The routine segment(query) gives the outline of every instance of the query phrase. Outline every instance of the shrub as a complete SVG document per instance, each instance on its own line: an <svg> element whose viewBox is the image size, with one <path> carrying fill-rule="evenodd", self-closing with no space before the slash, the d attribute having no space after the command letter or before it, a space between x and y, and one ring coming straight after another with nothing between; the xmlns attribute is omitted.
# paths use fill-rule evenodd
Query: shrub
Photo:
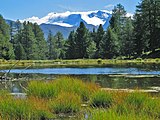
<svg viewBox="0 0 160 120"><path fill-rule="evenodd" d="M80 111L81 104L81 100L79 96L77 94L69 93L64 93L66 92L59 94L57 98L55 100L51 101L50 106L50 107L53 112L57 114L62 113L75 113L79 111Z"/></svg>
<svg viewBox="0 0 160 120"><path fill-rule="evenodd" d="M109 93L105 91L98 91L94 93L91 98L91 105L95 107L98 107L107 108L111 106L113 102L113 98L111 94L112 93Z"/></svg>

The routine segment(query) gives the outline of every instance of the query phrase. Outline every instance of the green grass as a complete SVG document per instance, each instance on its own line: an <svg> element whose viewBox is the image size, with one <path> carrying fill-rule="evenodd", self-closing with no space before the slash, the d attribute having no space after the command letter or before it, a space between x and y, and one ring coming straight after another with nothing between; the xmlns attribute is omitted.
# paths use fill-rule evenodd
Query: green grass
<svg viewBox="0 0 160 120"><path fill-rule="evenodd" d="M95 84L91 83L85 83L80 80L76 78L66 77L61 77L55 80L46 82L44 81L31 81L28 86L28 90L27 92L29 96L34 96L42 98L48 98L57 97L58 94L62 92L68 92L77 94L81 97L82 101L87 101L89 100L92 93L98 89L98 88Z"/></svg>
<svg viewBox="0 0 160 120"><path fill-rule="evenodd" d="M51 81L32 81L28 84L27 99L20 99L14 98L6 91L0 91L0 119L4 120L11 119L15 120L16 119L21 119L25 120L34 119L52 119L57 118L57 116L65 114L69 115L76 116L75 119L83 120L85 115L88 119L86 120L146 120L156 120L160 119L160 95L152 96L147 93L142 93L137 91L135 92L109 91L103 90L96 85L92 83L85 83L80 80L76 78L66 77L61 77Z"/></svg>
<svg viewBox="0 0 160 120"><path fill-rule="evenodd" d="M28 96L33 96L41 98L47 98L45 99L50 98L57 96L57 90L55 84L49 83L51 82L39 81L31 81L31 83L30 81L28 85L27 92Z"/></svg>
<svg viewBox="0 0 160 120"><path fill-rule="evenodd" d="M0 69L9 68L12 66L16 67L17 68L22 67L22 68L30 66L33 67L63 67L72 66L77 67L94 66L111 65L127 65L129 64L133 66L137 65L148 64L160 64L160 58L152 59L144 59L138 58L136 59L131 60L115 59L83 59L67 60L59 60L61 59L55 60L19 60L21 61L15 60L8 60L8 61L0 59Z"/></svg>
<svg viewBox="0 0 160 120"><path fill-rule="evenodd" d="M131 113L125 114L117 114L117 112L112 109L108 110L102 109L95 109L97 110L92 110L91 114L89 116L88 120L157 120L159 119L153 116L152 117L146 114L142 114L138 115L134 113L134 111L129 112Z"/></svg>
<svg viewBox="0 0 160 120"><path fill-rule="evenodd" d="M95 107L108 108L113 104L113 95L112 97L111 93L104 91L98 91L94 92L94 93L91 98L91 104L90 102L91 106Z"/></svg>
<svg viewBox="0 0 160 120"><path fill-rule="evenodd" d="M80 97L76 94L71 93L67 93L63 92L64 93L59 94L57 98L52 100L50 104L50 107L53 112L57 114L62 113L67 113L65 114L70 113L76 113L80 111L81 105L81 101Z"/></svg>

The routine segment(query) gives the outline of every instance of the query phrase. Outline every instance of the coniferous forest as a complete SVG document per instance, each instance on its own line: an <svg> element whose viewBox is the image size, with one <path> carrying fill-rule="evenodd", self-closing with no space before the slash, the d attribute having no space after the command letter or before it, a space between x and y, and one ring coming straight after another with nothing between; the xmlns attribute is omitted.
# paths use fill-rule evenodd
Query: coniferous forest
<svg viewBox="0 0 160 120"><path fill-rule="evenodd" d="M137 7L137 8L133 17L126 17L127 12L123 6L124 5L118 4L112 11L112 16L110 20L110 26L105 31L101 24L98 28L91 31L88 30L83 22L81 22L78 28L74 31L70 32L68 39L64 39L62 33L58 32L59 33L53 35L50 30L47 40L45 40L43 32L38 24L28 22L20 23L20 21L16 21L16 25L15 27L11 21L10 25L7 24L2 16L0 16L0 59L4 59L9 60L9 59L24 60L41 60L66 59L78 59L87 58L91 59L98 58L108 59L117 58L124 58L128 59L154 57L152 58L160 57L160 40L160 0L142 0Z"/></svg>

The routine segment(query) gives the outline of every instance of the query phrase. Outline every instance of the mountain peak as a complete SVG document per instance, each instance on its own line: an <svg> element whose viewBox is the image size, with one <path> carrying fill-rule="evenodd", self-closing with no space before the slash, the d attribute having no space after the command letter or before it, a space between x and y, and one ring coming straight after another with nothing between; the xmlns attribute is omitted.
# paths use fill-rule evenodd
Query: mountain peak
<svg viewBox="0 0 160 120"><path fill-rule="evenodd" d="M40 25L41 24L48 24L57 25L65 27L77 27L81 21L82 21L87 24L95 26L99 26L100 24L105 25L106 21L108 21L109 18L110 20L111 15L111 11L103 10L94 10L96 11L79 12L73 12L67 11L62 13L58 13L52 12L45 16L41 18L36 17L34 16L30 18L27 18L23 20L21 20L22 22L25 21L29 21L33 23L36 23Z"/></svg>

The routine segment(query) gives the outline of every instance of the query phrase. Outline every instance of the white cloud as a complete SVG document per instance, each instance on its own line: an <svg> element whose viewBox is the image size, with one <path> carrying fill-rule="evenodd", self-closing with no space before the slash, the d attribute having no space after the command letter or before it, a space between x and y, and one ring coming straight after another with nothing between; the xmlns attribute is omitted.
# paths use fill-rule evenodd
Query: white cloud
<svg viewBox="0 0 160 120"><path fill-rule="evenodd" d="M109 9L114 7L114 5L110 4L105 6L104 7L104 8Z"/></svg>

